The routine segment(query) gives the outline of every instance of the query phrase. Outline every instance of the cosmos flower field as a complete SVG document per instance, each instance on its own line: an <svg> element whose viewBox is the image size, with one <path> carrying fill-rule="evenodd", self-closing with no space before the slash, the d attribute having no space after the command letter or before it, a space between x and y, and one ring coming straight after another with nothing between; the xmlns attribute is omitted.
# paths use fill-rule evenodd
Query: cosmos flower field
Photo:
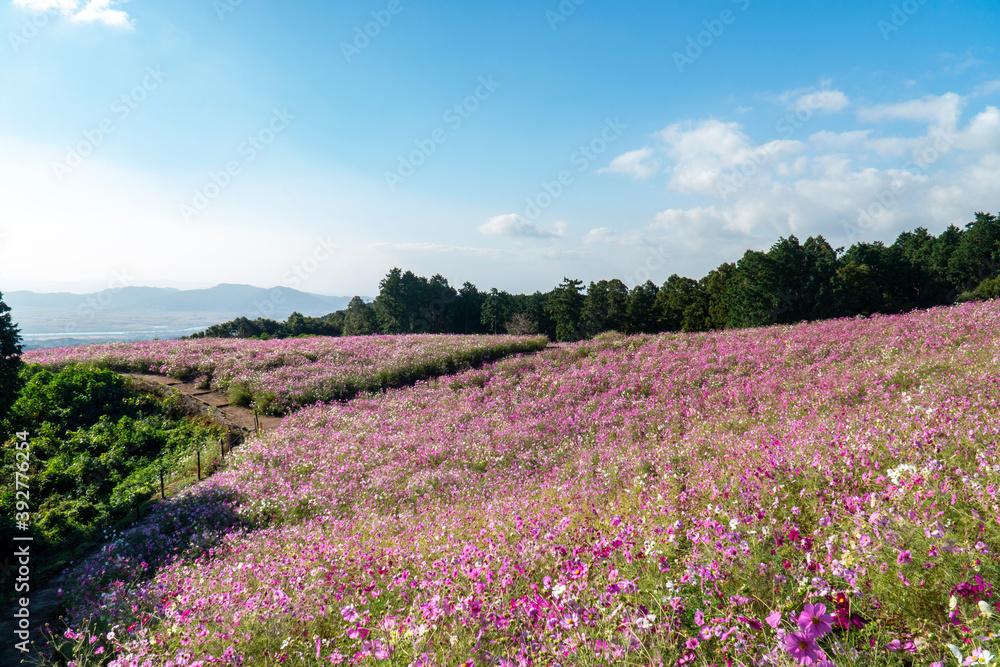
<svg viewBox="0 0 1000 667"><path fill-rule="evenodd" d="M59 634L60 642L78 646L80 665L199 667L207 665L875 665L990 664L1000 621L993 607L1000 543L998 434L1000 430L1000 309L995 301L906 314L739 331L631 337L611 335L340 403L307 406L234 453L226 471L160 509L146 525L122 535L77 571L75 589L66 591L73 629Z"/></svg>
<svg viewBox="0 0 1000 667"><path fill-rule="evenodd" d="M430 335L428 336L398 336L326 337L296 338L266 341L210 338L179 341L155 341L107 344L33 351L25 354L26 361L56 368L71 363L94 364L121 372L155 373L196 382L201 386L229 394L235 404L246 405L253 399L265 413L282 414L294 407L312 403L346 398L362 392L409 384L415 379L451 372L514 353L542 350L548 343L544 337Z"/></svg>

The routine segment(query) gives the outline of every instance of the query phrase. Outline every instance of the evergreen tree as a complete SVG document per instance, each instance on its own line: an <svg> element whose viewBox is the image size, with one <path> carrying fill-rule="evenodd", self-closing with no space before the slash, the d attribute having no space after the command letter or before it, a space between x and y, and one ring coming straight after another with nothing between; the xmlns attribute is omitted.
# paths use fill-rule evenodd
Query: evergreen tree
<svg viewBox="0 0 1000 667"><path fill-rule="evenodd" d="M373 306L364 302L360 296L356 296L351 299L344 315L343 336L358 336L375 334L378 328L378 323Z"/></svg>
<svg viewBox="0 0 1000 667"><path fill-rule="evenodd" d="M415 327L416 333L445 333L453 330L453 320L455 316L454 306L458 298L458 292L449 284L448 280L439 274L435 274L432 278L423 285L423 297Z"/></svg>
<svg viewBox="0 0 1000 667"><path fill-rule="evenodd" d="M22 348L19 328L12 320L10 307L4 303L2 293L0 293L0 419L4 418L17 397L19 389L19 372L22 364L21 359Z"/></svg>
<svg viewBox="0 0 1000 667"><path fill-rule="evenodd" d="M647 280L645 284L637 285L630 290L626 310L626 318L625 333L629 334L650 333L655 333L661 330L659 319L656 310L656 299L660 289L651 281Z"/></svg>
<svg viewBox="0 0 1000 667"><path fill-rule="evenodd" d="M655 301L655 312L657 313L660 331L682 331L701 330L702 323L698 323L699 315L700 288L698 283L694 280L673 274L667 280L657 294Z"/></svg>
<svg viewBox="0 0 1000 667"><path fill-rule="evenodd" d="M949 301L953 301L957 294L975 289L979 284L1000 274L1000 219L991 214L977 212L975 221L968 224L958 244L948 261L947 278L952 288Z"/></svg>
<svg viewBox="0 0 1000 667"><path fill-rule="evenodd" d="M379 328L382 333L389 334L396 334L404 332L405 320L405 290L403 282L403 274L401 269L394 267L380 283L380 291L374 302L374 308Z"/></svg>
<svg viewBox="0 0 1000 667"><path fill-rule="evenodd" d="M739 328L770 325L777 323L794 303L798 295L782 293L773 258L767 253L748 250L737 263L727 295L727 328Z"/></svg>
<svg viewBox="0 0 1000 667"><path fill-rule="evenodd" d="M481 310L481 322L490 334L498 334L503 330L512 313L512 297L506 292L492 288L490 292L484 299Z"/></svg>
<svg viewBox="0 0 1000 667"><path fill-rule="evenodd" d="M736 266L731 263L724 263L701 280L702 288L707 303L706 307L705 326L706 330L720 330L726 327L729 317L730 291L735 274Z"/></svg>
<svg viewBox="0 0 1000 667"><path fill-rule="evenodd" d="M556 339L560 341L573 341L582 339L585 333L581 326L581 321L584 297L582 294L583 282L577 279L564 278L563 282L554 290L550 293L546 306L555 323L555 329Z"/></svg>
<svg viewBox="0 0 1000 667"><path fill-rule="evenodd" d="M452 331L456 333L467 334L482 333L481 314L482 305L485 299L485 294L481 293L475 285L467 281L458 292L453 308Z"/></svg>
<svg viewBox="0 0 1000 667"><path fill-rule="evenodd" d="M593 336L604 331L623 331L625 322L628 299L628 287L618 279L590 282L583 304L582 318L585 331L587 336Z"/></svg>

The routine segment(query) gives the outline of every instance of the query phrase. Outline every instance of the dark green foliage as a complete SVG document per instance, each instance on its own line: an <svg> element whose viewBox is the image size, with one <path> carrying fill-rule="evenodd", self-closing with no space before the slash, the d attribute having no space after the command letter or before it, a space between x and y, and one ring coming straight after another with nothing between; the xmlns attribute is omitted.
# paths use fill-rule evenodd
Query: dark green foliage
<svg viewBox="0 0 1000 667"><path fill-rule="evenodd" d="M451 331L455 305L460 295L443 276L435 275L429 280L410 271L403 272L394 267L380 283L380 292L374 303L375 312L381 333L388 334L411 333L445 333Z"/></svg>
<svg viewBox="0 0 1000 667"><path fill-rule="evenodd" d="M656 301L659 289L653 282L647 281L646 283L635 286L630 290L628 302L626 308L625 333L631 334L648 333L655 333L662 330L656 307Z"/></svg>
<svg viewBox="0 0 1000 667"><path fill-rule="evenodd" d="M347 336L369 335L377 332L378 324L373 306L364 302L359 296L354 296L350 302L346 311L343 316L343 322L342 335Z"/></svg>
<svg viewBox="0 0 1000 667"><path fill-rule="evenodd" d="M621 280L614 279L609 281L603 280L596 283L591 282L584 299L582 316L584 330L587 337L591 337L604 331L624 331L626 327L629 292L628 288Z"/></svg>
<svg viewBox="0 0 1000 667"><path fill-rule="evenodd" d="M975 289L980 283L1000 273L1000 219L993 215L980 212L976 214L976 220L967 225L957 246L949 257L946 277L954 291L951 296Z"/></svg>
<svg viewBox="0 0 1000 667"><path fill-rule="evenodd" d="M513 302L511 296L506 292L493 288L490 293L486 295L482 302L480 320L482 325L488 333L496 334L504 332L504 326L513 313Z"/></svg>
<svg viewBox="0 0 1000 667"><path fill-rule="evenodd" d="M556 339L560 341L575 341L585 337L586 333L581 325L584 297L582 293L582 281L574 279L564 278L563 282L554 290L550 294L547 300L546 307L555 324Z"/></svg>
<svg viewBox="0 0 1000 667"><path fill-rule="evenodd" d="M208 327L205 331L193 334L187 338L197 339L202 338L238 338L266 340L276 338L317 335L322 336L341 336L344 325L344 314L342 310L320 318L308 317L294 311L284 323L260 317L252 321L245 317L240 317L232 321Z"/></svg>
<svg viewBox="0 0 1000 667"><path fill-rule="evenodd" d="M476 334L484 331L481 321L481 309L486 297L475 285L469 282L465 282L458 294L452 310L453 333Z"/></svg>
<svg viewBox="0 0 1000 667"><path fill-rule="evenodd" d="M124 377L106 369L69 365L54 374L36 365L23 367L21 374L22 389L6 420L0 423L0 464L7 470L15 470L15 432L27 432L31 464L25 478L29 481L31 528L42 561L56 559L61 554L98 535L102 529L130 514L137 501L147 500L159 487L159 469L170 472L183 466L183 459L208 440L217 441L223 433L219 428L204 426L174 413L156 397L132 390ZM9 541L15 530L16 481L11 474L0 481L0 540Z"/></svg>
<svg viewBox="0 0 1000 667"><path fill-rule="evenodd" d="M708 300L701 284L689 278L683 278L674 273L658 292L655 302L661 329L665 331L699 331L704 329L708 306Z"/></svg>
<svg viewBox="0 0 1000 667"><path fill-rule="evenodd" d="M22 350L19 331L16 324L12 321L11 310L3 301L3 296L0 292L0 419L2 419L16 398L19 382L18 378L21 365L20 357Z"/></svg>

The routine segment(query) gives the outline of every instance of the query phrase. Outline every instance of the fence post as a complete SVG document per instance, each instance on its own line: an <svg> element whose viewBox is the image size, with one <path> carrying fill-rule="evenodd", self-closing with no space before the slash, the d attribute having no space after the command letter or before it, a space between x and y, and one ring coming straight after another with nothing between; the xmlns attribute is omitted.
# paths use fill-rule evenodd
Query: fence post
<svg viewBox="0 0 1000 667"><path fill-rule="evenodd" d="M164 476L164 471L162 467L159 472L160 479L161 493L161 499L165 499Z"/></svg>
<svg viewBox="0 0 1000 667"><path fill-rule="evenodd" d="M225 442L224 440L220 440L220 457L223 462L225 458Z"/></svg>
<svg viewBox="0 0 1000 667"><path fill-rule="evenodd" d="M198 481L201 481L201 466L200 453L200 449L196 450L197 462L197 475Z"/></svg>

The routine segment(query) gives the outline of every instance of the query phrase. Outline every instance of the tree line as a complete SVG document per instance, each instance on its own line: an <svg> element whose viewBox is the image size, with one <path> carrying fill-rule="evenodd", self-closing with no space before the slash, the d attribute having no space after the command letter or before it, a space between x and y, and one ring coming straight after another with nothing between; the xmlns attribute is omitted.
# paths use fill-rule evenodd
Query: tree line
<svg viewBox="0 0 1000 667"><path fill-rule="evenodd" d="M650 281L630 288L618 279L585 283L568 278L548 292L513 294L493 288L487 292L468 282L457 288L440 274L427 278L395 267L384 277L373 303L354 296L346 309L315 319L294 312L286 322L242 318L212 327L197 336L270 338L303 335L345 335L443 333L475 334L479 333L546 334L553 340L573 341L613 329L626 334L712 330L792 323L838 317L891 313L1000 296L1000 218L982 211L962 229L953 224L936 237L923 227L900 234L893 244L858 242L847 249L832 247L822 236L810 237L803 243L794 236L779 239L767 252L748 250L736 263L724 263L698 280L672 274L661 286Z"/></svg>

